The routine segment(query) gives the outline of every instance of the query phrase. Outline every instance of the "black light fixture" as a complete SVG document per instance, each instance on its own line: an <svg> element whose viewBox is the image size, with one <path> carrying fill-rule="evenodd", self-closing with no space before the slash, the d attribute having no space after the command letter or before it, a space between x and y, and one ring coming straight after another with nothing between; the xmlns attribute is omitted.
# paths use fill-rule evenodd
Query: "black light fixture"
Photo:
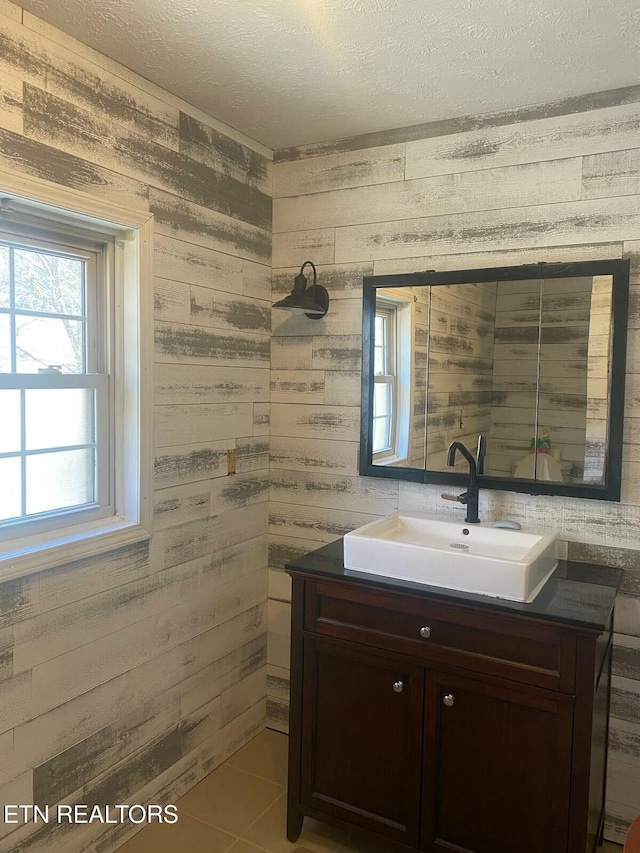
<svg viewBox="0 0 640 853"><path fill-rule="evenodd" d="M281 300L273 304L272 308L285 309L295 313L304 314L311 319L318 320L325 316L328 310L329 302L329 296L326 288L317 284L316 268L311 261L305 261L302 265L299 273L295 276L293 289L290 294ZM307 287L307 279L303 271L307 265L311 266L313 273L313 284Z"/></svg>

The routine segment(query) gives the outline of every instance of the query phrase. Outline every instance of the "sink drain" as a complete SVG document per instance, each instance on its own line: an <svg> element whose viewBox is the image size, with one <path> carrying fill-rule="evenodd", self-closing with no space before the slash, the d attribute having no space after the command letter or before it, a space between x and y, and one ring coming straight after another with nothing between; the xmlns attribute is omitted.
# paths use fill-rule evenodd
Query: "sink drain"
<svg viewBox="0 0 640 853"><path fill-rule="evenodd" d="M453 549L459 550L463 550L468 551L470 547L469 545L460 543L450 543L450 547Z"/></svg>

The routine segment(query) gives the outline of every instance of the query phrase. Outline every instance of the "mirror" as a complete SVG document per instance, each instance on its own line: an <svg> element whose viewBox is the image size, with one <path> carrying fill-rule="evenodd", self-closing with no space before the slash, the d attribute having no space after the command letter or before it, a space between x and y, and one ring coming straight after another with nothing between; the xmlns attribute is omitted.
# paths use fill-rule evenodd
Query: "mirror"
<svg viewBox="0 0 640 853"><path fill-rule="evenodd" d="M465 485L467 465L460 457L460 469L446 466L446 451L452 441L460 441L477 456L482 487L619 500L621 459L629 261L614 260L558 264L543 264L441 273L432 272L366 277L364 282L362 407L360 474Z"/></svg>

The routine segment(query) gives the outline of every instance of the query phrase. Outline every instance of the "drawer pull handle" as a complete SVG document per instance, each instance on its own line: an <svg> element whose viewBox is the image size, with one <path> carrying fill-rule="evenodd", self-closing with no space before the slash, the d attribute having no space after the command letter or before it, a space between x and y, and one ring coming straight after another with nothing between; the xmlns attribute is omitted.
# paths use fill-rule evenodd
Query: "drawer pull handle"
<svg viewBox="0 0 640 853"><path fill-rule="evenodd" d="M428 639L431 635L431 628L426 626L425 627L421 627L419 632L421 637L425 639Z"/></svg>
<svg viewBox="0 0 640 853"><path fill-rule="evenodd" d="M398 693L402 693L404 688L404 684L401 680L394 682L393 687L394 692Z"/></svg>
<svg viewBox="0 0 640 853"><path fill-rule="evenodd" d="M455 701L454 697L452 694L448 694L444 696L443 700L443 704L447 707L451 707L454 705L454 701Z"/></svg>

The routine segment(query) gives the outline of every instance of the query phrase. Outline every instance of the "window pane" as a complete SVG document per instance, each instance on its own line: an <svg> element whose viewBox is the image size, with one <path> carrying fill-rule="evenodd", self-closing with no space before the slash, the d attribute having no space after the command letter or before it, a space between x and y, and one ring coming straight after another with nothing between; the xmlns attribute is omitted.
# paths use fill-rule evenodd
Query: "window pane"
<svg viewBox="0 0 640 853"><path fill-rule="evenodd" d="M21 513L21 483L20 458L10 458L8 459L0 459L0 481L2 484L0 491L0 520L4 521L8 519L20 517Z"/></svg>
<svg viewBox="0 0 640 853"><path fill-rule="evenodd" d="M6 453L15 452L20 450L21 423L20 402L20 390L0 390L0 453ZM4 484L0 490L1 492L4 488ZM0 483L4 482L0 479Z"/></svg>
<svg viewBox="0 0 640 853"><path fill-rule="evenodd" d="M15 285L15 293L16 307L41 312L76 315L83 315L83 292L84 262L79 260L26 249L16 249L14 253Z"/></svg>
<svg viewBox="0 0 640 853"><path fill-rule="evenodd" d="M375 453L390 449L391 438L390 434L391 426L391 418L378 418L373 420L373 453Z"/></svg>
<svg viewBox="0 0 640 853"><path fill-rule="evenodd" d="M11 353L10 330L10 317L6 315L0 315L0 373L11 373Z"/></svg>
<svg viewBox="0 0 640 853"><path fill-rule="evenodd" d="M18 373L35 373L56 370L65 373L83 373L83 322L57 319L16 315L16 368Z"/></svg>
<svg viewBox="0 0 640 853"><path fill-rule="evenodd" d="M5 246L0 246L0 307L8 308L10 299L9 296L9 249Z"/></svg>
<svg viewBox="0 0 640 853"><path fill-rule="evenodd" d="M27 513L32 514L86 504L94 500L95 465L93 449L44 454L27 457L26 464L27 475L26 480Z"/></svg>
<svg viewBox="0 0 640 853"><path fill-rule="evenodd" d="M91 443L95 442L94 421L94 389L39 389L26 391L25 409L26 421L26 449L31 450Z"/></svg>
<svg viewBox="0 0 640 853"><path fill-rule="evenodd" d="M391 385L388 383L376 383L374 387L374 400L373 417L387 416L391 415L392 403Z"/></svg>

